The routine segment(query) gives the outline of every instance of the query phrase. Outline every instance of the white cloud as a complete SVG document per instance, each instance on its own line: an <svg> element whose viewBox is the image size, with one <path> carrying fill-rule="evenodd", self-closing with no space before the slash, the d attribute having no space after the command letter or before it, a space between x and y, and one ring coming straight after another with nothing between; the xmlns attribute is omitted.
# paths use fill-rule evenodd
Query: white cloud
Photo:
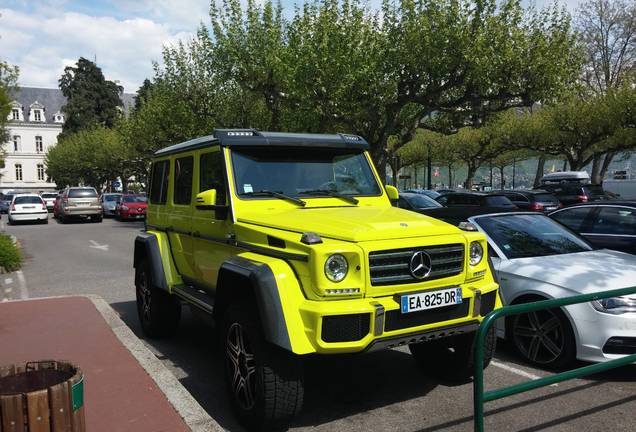
<svg viewBox="0 0 636 432"><path fill-rule="evenodd" d="M112 3L116 8L124 12L144 16L165 24L171 29L179 31L196 29L200 22L209 22L209 10L210 4L209 0L116 0Z"/></svg>
<svg viewBox="0 0 636 432"><path fill-rule="evenodd" d="M65 66L75 63L80 56L90 59L96 59L107 79L120 81L126 92L133 92L137 90L144 78L153 77L152 61L160 61L162 47L179 39L190 37L192 33L175 31L165 24L160 24L149 19L137 18L119 20L112 17L96 17L74 12L42 13L36 11L30 14L8 9L0 10L0 49L2 59L20 67L20 84L26 86L57 87L57 82Z"/></svg>

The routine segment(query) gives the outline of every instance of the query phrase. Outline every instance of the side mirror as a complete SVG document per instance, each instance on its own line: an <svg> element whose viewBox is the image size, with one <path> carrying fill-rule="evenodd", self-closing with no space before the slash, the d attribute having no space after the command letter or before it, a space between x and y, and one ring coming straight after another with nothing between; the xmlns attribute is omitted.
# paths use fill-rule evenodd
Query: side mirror
<svg viewBox="0 0 636 432"><path fill-rule="evenodd" d="M223 220L227 219L229 207L225 205L216 205L217 193L216 189L210 189L199 193L196 196L195 201L196 205L196 209L201 210L214 210L215 214L214 219L219 220Z"/></svg>
<svg viewBox="0 0 636 432"><path fill-rule="evenodd" d="M388 185L386 185L385 188L389 199L393 202L393 201L397 201L399 198L399 194L398 190L394 186Z"/></svg>

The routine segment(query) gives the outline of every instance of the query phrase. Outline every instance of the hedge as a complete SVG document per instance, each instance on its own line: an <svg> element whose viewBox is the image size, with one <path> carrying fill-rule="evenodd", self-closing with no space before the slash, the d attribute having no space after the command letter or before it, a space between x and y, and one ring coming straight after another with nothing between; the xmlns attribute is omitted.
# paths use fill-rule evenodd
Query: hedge
<svg viewBox="0 0 636 432"><path fill-rule="evenodd" d="M6 273L17 270L21 267L22 257L19 248L15 245L10 237L4 234L0 234L0 273L3 269Z"/></svg>

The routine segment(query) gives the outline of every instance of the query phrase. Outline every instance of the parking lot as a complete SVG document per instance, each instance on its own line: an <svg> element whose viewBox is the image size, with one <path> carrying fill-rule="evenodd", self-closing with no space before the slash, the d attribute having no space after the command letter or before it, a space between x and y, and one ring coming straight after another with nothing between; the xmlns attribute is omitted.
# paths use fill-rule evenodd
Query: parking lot
<svg viewBox="0 0 636 432"><path fill-rule="evenodd" d="M306 360L306 389L304 410L292 426L292 430L382 431L387 430L414 431L472 431L472 383L453 385L421 374L404 348L365 355L332 358L316 357ZM140 222L121 223L108 218L102 223L74 223L61 225L51 218L48 225L6 226L6 215L2 216L0 228L17 237L23 247L26 258L23 270L9 278L2 275L0 300L78 294L96 294L106 299L138 336L142 337L135 311L132 259L134 237L143 226ZM636 368L631 366L584 379L573 380L487 404L486 429L499 431L580 430L633 431L636 427L633 414L636 410ZM222 378L220 356L214 331L186 312L181 327L176 337L159 341L146 341L149 347L168 367L219 424L229 430L241 430L230 411ZM487 389L508 385L549 373L523 365L503 343L485 375Z"/></svg>

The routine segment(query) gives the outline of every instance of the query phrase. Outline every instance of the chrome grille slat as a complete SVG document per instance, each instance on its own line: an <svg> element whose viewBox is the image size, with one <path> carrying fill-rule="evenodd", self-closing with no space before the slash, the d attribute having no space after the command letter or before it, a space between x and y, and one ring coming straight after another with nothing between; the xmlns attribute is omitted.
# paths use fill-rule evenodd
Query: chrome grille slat
<svg viewBox="0 0 636 432"><path fill-rule="evenodd" d="M446 246L437 245L382 251L374 251L369 253L369 266L372 285L383 285L413 283L453 276L462 273L464 264L464 244L453 244ZM410 274L410 259L416 251L424 251L429 255L431 262L431 271L425 279L417 279Z"/></svg>

